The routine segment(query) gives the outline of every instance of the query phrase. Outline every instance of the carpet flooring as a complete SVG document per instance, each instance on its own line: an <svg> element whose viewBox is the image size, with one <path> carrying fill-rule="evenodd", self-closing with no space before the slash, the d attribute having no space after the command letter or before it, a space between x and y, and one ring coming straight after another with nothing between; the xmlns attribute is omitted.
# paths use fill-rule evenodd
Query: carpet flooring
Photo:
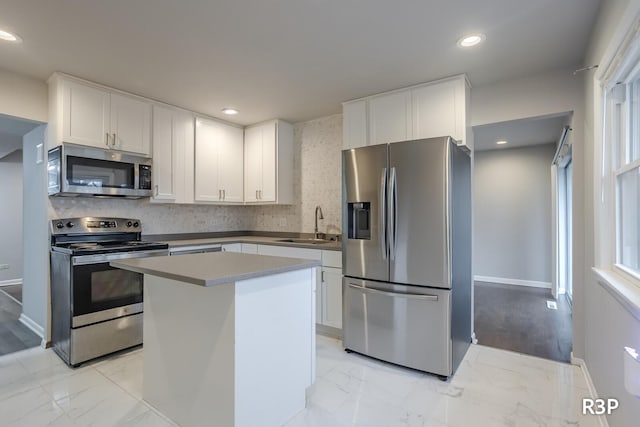
<svg viewBox="0 0 640 427"><path fill-rule="evenodd" d="M41 338L19 321L19 318L22 310L21 305L5 293L0 291L0 356L33 347L39 346L41 342ZM20 290L19 296L21 301L21 287L19 284ZM4 290L3 286L0 290Z"/></svg>
<svg viewBox="0 0 640 427"><path fill-rule="evenodd" d="M548 289L479 282L475 282L475 296L474 311L476 336L479 344L517 352L561 362L570 362L572 341L571 307L563 294L557 301L557 310L547 308L547 301L555 301Z"/></svg>

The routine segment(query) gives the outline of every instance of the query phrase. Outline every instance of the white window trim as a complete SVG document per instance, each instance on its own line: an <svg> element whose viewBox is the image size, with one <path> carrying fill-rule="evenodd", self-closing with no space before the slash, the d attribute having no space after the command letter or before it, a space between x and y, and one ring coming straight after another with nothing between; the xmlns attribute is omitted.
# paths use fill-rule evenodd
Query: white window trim
<svg viewBox="0 0 640 427"><path fill-rule="evenodd" d="M594 187L594 193L596 261L593 271L597 281L633 315L636 319L640 320L640 275L617 262L617 254L616 179L616 175L613 170L613 157L622 155L613 151L613 146L604 143L610 139L612 131L605 126L609 121L605 115L610 113L607 103L613 103L606 96L608 90L637 67L640 57L640 2L631 2L619 27L601 61L599 70L594 79ZM617 170L618 174L637 166L637 161Z"/></svg>

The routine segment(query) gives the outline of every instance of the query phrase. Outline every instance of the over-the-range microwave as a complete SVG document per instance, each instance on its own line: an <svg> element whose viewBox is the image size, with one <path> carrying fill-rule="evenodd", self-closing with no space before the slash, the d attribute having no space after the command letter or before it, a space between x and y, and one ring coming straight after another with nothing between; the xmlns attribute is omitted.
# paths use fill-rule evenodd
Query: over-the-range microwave
<svg viewBox="0 0 640 427"><path fill-rule="evenodd" d="M145 157L121 153L103 149L70 144L64 144L48 151L48 194L52 196L83 196L139 198L152 196L151 167L151 159Z"/></svg>

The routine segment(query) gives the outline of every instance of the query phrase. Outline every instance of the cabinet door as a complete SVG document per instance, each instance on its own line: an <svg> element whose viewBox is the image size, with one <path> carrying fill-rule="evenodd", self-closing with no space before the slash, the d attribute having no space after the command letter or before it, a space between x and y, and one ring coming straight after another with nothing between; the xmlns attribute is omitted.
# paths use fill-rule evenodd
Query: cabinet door
<svg viewBox="0 0 640 427"><path fill-rule="evenodd" d="M240 243L228 243L226 244L222 244L222 251L225 252L230 252L241 253L242 251L242 244Z"/></svg>
<svg viewBox="0 0 640 427"><path fill-rule="evenodd" d="M244 172L245 202L259 202L259 192L262 191L262 127L254 127L245 129L244 146L244 157L245 165Z"/></svg>
<svg viewBox="0 0 640 427"><path fill-rule="evenodd" d="M322 297L323 301L322 308L322 324L340 329L342 328L342 270L334 268L324 267L322 270Z"/></svg>
<svg viewBox="0 0 640 427"><path fill-rule="evenodd" d="M219 184L222 191L222 198L223 202L234 203L242 203L244 199L244 190L243 183L244 175L243 170L244 166L243 151L244 153L243 138L243 129L227 125L223 125L225 126L220 130L221 136L219 143Z"/></svg>
<svg viewBox="0 0 640 427"><path fill-rule="evenodd" d="M163 107L153 106L153 158L152 177L154 186L153 201L173 201L176 197L176 153L177 147L175 146L174 135L173 111Z"/></svg>
<svg viewBox="0 0 640 427"><path fill-rule="evenodd" d="M63 82L62 142L67 142L103 148L107 148L111 142L109 131L109 94L102 90L68 81Z"/></svg>
<svg viewBox="0 0 640 427"><path fill-rule="evenodd" d="M222 124L213 121L202 119L196 119L195 156L195 200L203 202L218 202L222 200L222 192L219 183L219 142L221 138L221 134Z"/></svg>
<svg viewBox="0 0 640 427"><path fill-rule="evenodd" d="M149 156L151 145L150 141L151 123L151 105L147 102L135 98L113 93L110 97L110 126L112 138L112 148L120 150Z"/></svg>
<svg viewBox="0 0 640 427"><path fill-rule="evenodd" d="M276 202L277 159L276 161L277 145L276 141L277 135L277 123L273 123L262 126L262 189L259 195L259 202Z"/></svg>
<svg viewBox="0 0 640 427"><path fill-rule="evenodd" d="M367 145L367 107L365 100L343 104L343 149L348 149L362 147Z"/></svg>
<svg viewBox="0 0 640 427"><path fill-rule="evenodd" d="M404 91L376 97L369 100L369 120L370 138L369 145L403 141L407 140L412 138L411 113L411 95L410 91Z"/></svg>
<svg viewBox="0 0 640 427"><path fill-rule="evenodd" d="M173 139L175 148L174 155L176 196L176 203L194 203L194 166L195 126L194 117L190 112L174 111L173 116Z"/></svg>
<svg viewBox="0 0 640 427"><path fill-rule="evenodd" d="M418 88L412 90L413 132L413 138L418 139L445 136L451 136L455 139L460 141L464 139L464 130L458 128L465 125L459 122L457 110L461 107L464 112L464 104L457 106L460 101L464 102L464 81L454 80Z"/></svg>

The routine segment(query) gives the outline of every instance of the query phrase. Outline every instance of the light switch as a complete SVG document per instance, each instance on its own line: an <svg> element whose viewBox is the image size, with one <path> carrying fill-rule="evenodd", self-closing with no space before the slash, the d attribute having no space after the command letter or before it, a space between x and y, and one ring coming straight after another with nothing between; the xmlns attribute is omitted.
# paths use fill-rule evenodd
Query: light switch
<svg viewBox="0 0 640 427"><path fill-rule="evenodd" d="M628 392L636 397L640 397L640 357L635 349L629 347L625 347L624 356L624 377L625 387Z"/></svg>

